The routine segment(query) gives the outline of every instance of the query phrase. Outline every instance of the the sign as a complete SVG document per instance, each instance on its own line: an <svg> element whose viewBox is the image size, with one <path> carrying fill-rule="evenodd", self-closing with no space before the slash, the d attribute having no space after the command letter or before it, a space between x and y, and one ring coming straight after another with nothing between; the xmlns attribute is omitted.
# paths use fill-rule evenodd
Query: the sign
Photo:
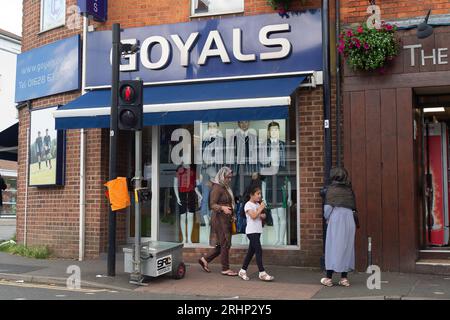
<svg viewBox="0 0 450 320"><path fill-rule="evenodd" d="M414 45L407 45L403 47L406 50L410 49L410 66L413 67L418 63L425 67L427 60L432 62L433 65L441 65L448 64L448 48L433 48L431 52L427 52L423 49L421 44ZM420 54L419 61L416 61L416 48Z"/></svg>
<svg viewBox="0 0 450 320"><path fill-rule="evenodd" d="M20 102L69 91L80 89L80 48L79 43L80 39L78 35L73 37L58 41L20 54L17 59L15 102Z"/></svg>
<svg viewBox="0 0 450 320"><path fill-rule="evenodd" d="M46 31L58 27L63 26L65 23L66 11L66 7L65 0L41 0L41 31Z"/></svg>
<svg viewBox="0 0 450 320"><path fill-rule="evenodd" d="M55 119L52 113L57 110L57 106L42 109L32 110L31 115L30 137L29 146L29 186L43 186L64 185L65 154L65 131L55 129Z"/></svg>
<svg viewBox="0 0 450 320"><path fill-rule="evenodd" d="M234 18L215 19L185 23L126 29L121 34L122 43L140 43L140 53L126 56L122 59L121 71L130 73L122 75L122 79L134 79L138 77L147 83L187 80L232 77L243 77L267 74L275 74L322 70L322 53L321 14L320 10L309 10L286 18L273 14ZM87 87L109 86L111 82L111 58L112 38L111 31L101 31L88 34L87 74Z"/></svg>
<svg viewBox="0 0 450 320"><path fill-rule="evenodd" d="M172 271L172 255L170 255L157 259L157 276L167 273L171 271Z"/></svg>
<svg viewBox="0 0 450 320"><path fill-rule="evenodd" d="M107 15L108 1L106 0L78 0L78 6L80 9L80 13L83 13L93 17L95 21L99 21L104 22L107 20Z"/></svg>

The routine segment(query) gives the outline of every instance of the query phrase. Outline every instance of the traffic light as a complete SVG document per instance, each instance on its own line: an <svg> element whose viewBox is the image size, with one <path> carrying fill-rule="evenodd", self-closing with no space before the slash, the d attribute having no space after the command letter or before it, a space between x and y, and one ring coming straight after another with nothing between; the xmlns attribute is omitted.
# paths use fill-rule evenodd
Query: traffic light
<svg viewBox="0 0 450 320"><path fill-rule="evenodd" d="M143 80L125 80L119 82L119 93L118 116L118 128L121 130L142 130L143 126Z"/></svg>

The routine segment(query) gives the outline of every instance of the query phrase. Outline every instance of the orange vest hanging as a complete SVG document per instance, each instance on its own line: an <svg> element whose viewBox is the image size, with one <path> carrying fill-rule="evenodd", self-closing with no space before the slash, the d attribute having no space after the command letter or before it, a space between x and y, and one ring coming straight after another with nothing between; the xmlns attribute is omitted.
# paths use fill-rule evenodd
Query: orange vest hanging
<svg viewBox="0 0 450 320"><path fill-rule="evenodd" d="M115 211L127 208L130 204L130 199L128 191L127 180L125 177L119 177L115 179L108 182L104 184L108 189L108 195L111 206L112 211Z"/></svg>

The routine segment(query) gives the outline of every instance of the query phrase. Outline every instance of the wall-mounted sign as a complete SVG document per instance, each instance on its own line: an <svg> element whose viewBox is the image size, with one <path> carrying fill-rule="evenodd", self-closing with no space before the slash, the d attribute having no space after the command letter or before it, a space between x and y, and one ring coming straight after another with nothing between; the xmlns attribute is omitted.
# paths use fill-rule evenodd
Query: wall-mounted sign
<svg viewBox="0 0 450 320"><path fill-rule="evenodd" d="M19 54L17 60L15 102L19 102L79 89L80 87L80 38L78 35L73 37L62 40Z"/></svg>
<svg viewBox="0 0 450 320"><path fill-rule="evenodd" d="M80 13L83 13L93 17L95 21L99 21L103 22L107 20L107 15L108 1L106 0L78 0L78 6L80 9Z"/></svg>
<svg viewBox="0 0 450 320"><path fill-rule="evenodd" d="M448 48L433 48L431 52L425 52L421 44L414 45L407 45L403 47L406 50L410 49L410 66L413 67L417 64L424 66L426 65L426 61L431 61L433 65L441 65L448 64ZM419 57L418 62L416 59L416 49L419 53Z"/></svg>
<svg viewBox="0 0 450 320"><path fill-rule="evenodd" d="M130 74L122 74L122 78L131 79L139 77L146 82L158 83L156 82L202 79L287 73L322 70L322 53L321 14L320 10L310 10L285 18L273 14L233 18L215 19L185 23L126 29L121 34L122 43L140 43L140 53L125 56L122 61L121 70ZM87 77L87 87L111 85L111 58L112 38L111 31L101 31L88 34Z"/></svg>
<svg viewBox="0 0 450 320"><path fill-rule="evenodd" d="M45 109L33 110L31 113L31 119L29 149L29 186L45 186L64 185L65 152L65 132L61 130L55 130L55 119L52 113L57 110L57 107L50 107Z"/></svg>
<svg viewBox="0 0 450 320"><path fill-rule="evenodd" d="M65 0L41 0L41 26L40 30L45 31L59 27L65 25L66 9L66 4Z"/></svg>

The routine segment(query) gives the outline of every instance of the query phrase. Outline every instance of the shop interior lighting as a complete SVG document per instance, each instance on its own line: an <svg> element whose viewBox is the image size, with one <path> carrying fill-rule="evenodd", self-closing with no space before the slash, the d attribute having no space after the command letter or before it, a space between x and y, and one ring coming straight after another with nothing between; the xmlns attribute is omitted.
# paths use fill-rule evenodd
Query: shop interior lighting
<svg viewBox="0 0 450 320"><path fill-rule="evenodd" d="M443 107L437 107L433 108L424 108L424 112L426 113L437 112L445 112L445 108Z"/></svg>

